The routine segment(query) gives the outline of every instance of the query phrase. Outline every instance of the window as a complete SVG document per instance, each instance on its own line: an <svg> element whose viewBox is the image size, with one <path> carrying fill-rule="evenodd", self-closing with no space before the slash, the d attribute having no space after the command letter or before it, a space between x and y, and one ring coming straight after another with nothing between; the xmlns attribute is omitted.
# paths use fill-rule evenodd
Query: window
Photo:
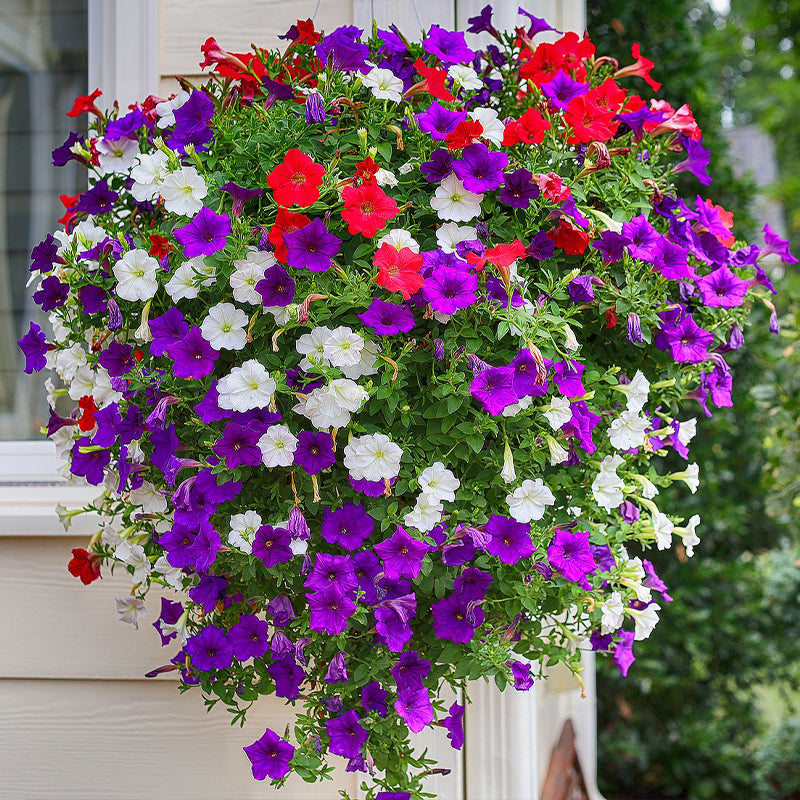
<svg viewBox="0 0 800 800"><path fill-rule="evenodd" d="M46 331L46 316L34 306L27 286L31 249L54 228L63 211L59 195L76 196L86 185L86 172L73 162L57 170L51 166L51 154L84 119L71 119L65 116L75 96L86 93L88 54L87 0L5 0L0 15L0 440L40 439L39 428L47 419L47 405L41 385L44 377L22 375L23 360L16 343L32 318Z"/></svg>

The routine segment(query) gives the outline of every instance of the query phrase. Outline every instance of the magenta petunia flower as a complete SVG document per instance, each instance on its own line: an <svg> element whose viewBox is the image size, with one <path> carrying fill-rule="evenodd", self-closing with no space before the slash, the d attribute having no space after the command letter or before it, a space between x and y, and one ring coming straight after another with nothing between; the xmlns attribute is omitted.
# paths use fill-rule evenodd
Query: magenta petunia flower
<svg viewBox="0 0 800 800"><path fill-rule="evenodd" d="M343 634L347 627L347 620L356 612L356 605L348 596L344 595L334 585L307 595L310 613L309 627L313 630L333 634Z"/></svg>
<svg viewBox="0 0 800 800"><path fill-rule="evenodd" d="M340 556L324 553L318 553L315 558L314 567L304 583L306 587L315 591L333 587L337 588L341 594L349 594L357 587L357 579L354 572L352 560L349 556Z"/></svg>
<svg viewBox="0 0 800 800"><path fill-rule="evenodd" d="M408 332L412 330L415 324L413 313L406 307L387 301L380 300L379 298L373 297L370 307L364 312L357 315L364 325L380 335L395 335L401 332Z"/></svg>
<svg viewBox="0 0 800 800"><path fill-rule="evenodd" d="M252 658L259 659L269 650L269 627L267 622L251 614L243 614L239 619L238 623L228 630L228 639L232 646L235 658L242 661Z"/></svg>
<svg viewBox="0 0 800 800"><path fill-rule="evenodd" d="M272 730L266 729L264 734L252 744L243 748L251 763L253 776L257 780L263 780L268 777L275 781L283 778L290 772L290 763L293 758L295 748Z"/></svg>
<svg viewBox="0 0 800 800"><path fill-rule="evenodd" d="M360 718L354 710L350 709L341 716L325 722L326 732L329 738L329 748L330 752L349 758L354 758L359 755L363 746L369 737L369 733L359 724Z"/></svg>
<svg viewBox="0 0 800 800"><path fill-rule="evenodd" d="M181 339L167 346L167 353L173 361L173 372L176 377L187 379L199 379L207 376L212 372L219 353L203 337L199 327L193 326Z"/></svg>
<svg viewBox="0 0 800 800"><path fill-rule="evenodd" d="M511 668L514 684L514 688L518 691L528 691L534 686L534 680L531 674L531 668L530 664L514 660L510 660L505 663Z"/></svg>
<svg viewBox="0 0 800 800"><path fill-rule="evenodd" d="M444 314L452 314L460 309L469 307L475 304L477 300L476 292L478 283L477 276L457 268L443 266L437 268L430 277L426 278L422 291L424 299L430 304L434 311Z"/></svg>
<svg viewBox="0 0 800 800"><path fill-rule="evenodd" d="M233 659L233 649L224 632L221 628L209 625L198 633L187 640L185 648L191 659L193 668L203 671L215 669L225 669L231 666Z"/></svg>
<svg viewBox="0 0 800 800"><path fill-rule="evenodd" d="M422 562L428 550L428 546L424 543L413 538L399 524L391 537L374 546L374 550L381 559L384 565L385 577L391 580L402 578L414 579L418 576Z"/></svg>
<svg viewBox="0 0 800 800"><path fill-rule="evenodd" d="M491 537L486 545L486 549L489 553L498 557L502 563L514 564L523 558L529 558L536 549L531 537L530 524L518 522L508 517L496 514L491 516L486 525L486 531Z"/></svg>
<svg viewBox="0 0 800 800"><path fill-rule="evenodd" d="M435 24L430 27L427 38L423 41L423 46L426 52L438 58L441 63L447 65L471 62L475 57L476 53L467 46L464 31L448 31Z"/></svg>
<svg viewBox="0 0 800 800"><path fill-rule="evenodd" d="M204 205L196 216L186 225L174 230L175 237L182 246L184 255L189 258L204 255L210 255L224 248L231 230L230 218L225 214L217 214Z"/></svg>
<svg viewBox="0 0 800 800"><path fill-rule="evenodd" d="M751 281L737 277L727 265L722 265L708 275L696 279L696 284L704 304L711 307L730 308L742 305Z"/></svg>
<svg viewBox="0 0 800 800"><path fill-rule="evenodd" d="M557 529L553 540L547 551L547 559L551 566L560 572L565 579L579 583L589 589L586 576L596 571L597 566L589 544L589 532L573 532Z"/></svg>
<svg viewBox="0 0 800 800"><path fill-rule="evenodd" d="M412 732L419 733L429 724L434 721L434 712L430 700L429 690L423 686L400 694L395 702L394 707L398 714L406 723Z"/></svg>
<svg viewBox="0 0 800 800"><path fill-rule="evenodd" d="M431 608L433 618L434 632L437 638L450 640L459 643L466 643L472 640L475 634L475 630L482 624L484 617L484 612L479 606L475 606L462 596L454 594L433 603Z"/></svg>
<svg viewBox="0 0 800 800"><path fill-rule="evenodd" d="M708 348L713 344L714 335L697 325L691 315L687 313L680 321L669 327L661 328L666 340L666 344L674 360L679 363L701 363L708 358Z"/></svg>
<svg viewBox="0 0 800 800"><path fill-rule="evenodd" d="M499 415L507 406L512 405L518 401L518 397L514 389L514 370L510 367L491 367L484 370L474 377L470 387L473 397L479 401L483 409L493 416Z"/></svg>
<svg viewBox="0 0 800 800"><path fill-rule="evenodd" d="M373 518L366 512L362 506L349 502L341 508L333 510L324 509L320 533L323 539L332 544L336 544L346 550L353 551L361 547L366 539L372 535L375 523Z"/></svg>

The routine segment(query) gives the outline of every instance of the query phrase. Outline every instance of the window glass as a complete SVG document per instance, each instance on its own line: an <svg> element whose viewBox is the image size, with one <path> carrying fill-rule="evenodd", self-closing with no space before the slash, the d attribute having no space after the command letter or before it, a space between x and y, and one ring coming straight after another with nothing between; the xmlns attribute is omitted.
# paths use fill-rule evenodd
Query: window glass
<svg viewBox="0 0 800 800"><path fill-rule="evenodd" d="M31 318L50 336L46 316L34 306L28 282L31 249L55 229L64 211L59 196L74 196L87 187L87 171L72 161L56 170L52 164L51 151L65 142L70 131L86 130L86 114L74 119L66 116L76 96L87 94L87 0L1 0L0 5L0 440L40 439L39 429L47 420L48 412L43 383L47 374L23 375L24 360L15 342L26 332Z"/></svg>

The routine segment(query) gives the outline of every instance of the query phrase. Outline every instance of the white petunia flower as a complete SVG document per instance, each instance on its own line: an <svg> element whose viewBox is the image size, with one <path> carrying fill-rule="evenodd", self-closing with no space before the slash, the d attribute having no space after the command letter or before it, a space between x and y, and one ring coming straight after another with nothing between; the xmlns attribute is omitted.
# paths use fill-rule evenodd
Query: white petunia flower
<svg viewBox="0 0 800 800"><path fill-rule="evenodd" d="M155 200L158 194L163 180L168 173L169 160L167 155L160 151L146 154L139 154L137 160L131 171L131 178L135 181L130 190L134 198L139 202L145 202Z"/></svg>
<svg viewBox="0 0 800 800"><path fill-rule="evenodd" d="M248 317L242 310L229 303L218 303L210 309L208 314L201 324L201 332L204 338L215 350L238 350L244 348L246 344Z"/></svg>
<svg viewBox="0 0 800 800"><path fill-rule="evenodd" d="M167 500L162 494L158 492L153 484L147 481L143 481L142 485L138 488L131 491L129 495L130 501L133 505L141 506L145 513L152 513L159 514L165 512L167 508Z"/></svg>
<svg viewBox="0 0 800 800"><path fill-rule="evenodd" d="M166 557L162 555L153 566L153 570L161 575L166 583L170 586L178 590L182 590L183 584L184 574L180 568L173 567L169 562Z"/></svg>
<svg viewBox="0 0 800 800"><path fill-rule="evenodd" d="M501 413L503 417L514 417L521 411L529 408L532 403L533 399L531 396L525 396L518 399L518 402L509 405L504 408Z"/></svg>
<svg viewBox="0 0 800 800"><path fill-rule="evenodd" d="M236 549L248 555L252 554L252 543L255 535L258 530L263 524L261 516L256 512L252 510L248 510L242 514L233 515L230 519L230 531L227 538L227 542L228 546Z"/></svg>
<svg viewBox="0 0 800 800"><path fill-rule="evenodd" d="M54 358L55 362L55 369L59 377L66 383L70 383L74 378L78 370L81 367L87 364L87 356L85 351L79 343L76 343L67 349L57 351Z"/></svg>
<svg viewBox="0 0 800 800"><path fill-rule="evenodd" d="M140 148L138 139L126 137L110 140L106 138L99 139L96 143L96 148L98 155L98 163L102 173L127 174L135 162L140 153Z"/></svg>
<svg viewBox="0 0 800 800"><path fill-rule="evenodd" d="M267 306L263 308L263 313L267 313L271 314L275 322L279 326L284 326L289 322L298 320L298 308L297 304L290 304L286 306Z"/></svg>
<svg viewBox="0 0 800 800"><path fill-rule="evenodd" d="M632 590L636 593L637 600L644 603L650 602L652 593L650 588L644 585L643 582L647 576L641 558L629 558L623 547L620 556L619 562L622 567L622 573L616 579L620 584Z"/></svg>
<svg viewBox="0 0 800 800"><path fill-rule="evenodd" d="M205 181L193 166L182 167L166 175L161 184L159 191L167 211L189 217L194 217L203 207L203 199L208 195L208 189Z"/></svg>
<svg viewBox="0 0 800 800"><path fill-rule="evenodd" d="M669 549L672 543L672 534L675 526L671 520L663 513L659 511L655 511L652 516L652 521L654 532L656 536L656 545L659 550Z"/></svg>
<svg viewBox="0 0 800 800"><path fill-rule="evenodd" d="M409 526L414 528L422 533L428 533L441 522L443 507L441 500L427 493L423 492L418 497L414 508L404 515L404 522Z"/></svg>
<svg viewBox="0 0 800 800"><path fill-rule="evenodd" d="M142 599L132 596L116 597L116 605L118 620L131 624L137 629L140 620L146 617L146 610Z"/></svg>
<svg viewBox="0 0 800 800"><path fill-rule="evenodd" d="M131 301L138 300L147 300L153 297L158 287L157 273L159 268L159 263L144 250L136 249L127 252L114 265L112 269L114 275L118 282L115 291L120 298Z"/></svg>
<svg viewBox="0 0 800 800"><path fill-rule="evenodd" d="M639 369L629 384L618 384L612 388L626 395L627 401L627 410L633 412L639 412L647 401L649 393L650 385L647 379Z"/></svg>
<svg viewBox="0 0 800 800"><path fill-rule="evenodd" d="M639 641L649 637L659 620L658 613L660 606L656 603L650 603L646 608L642 609L628 608L627 612L633 618L635 627L635 640Z"/></svg>
<svg viewBox="0 0 800 800"><path fill-rule="evenodd" d="M626 410L621 413L619 418L612 421L609 430L609 440L616 449L626 450L642 446L645 441L645 432L650 426L650 421L636 411Z"/></svg>
<svg viewBox="0 0 800 800"><path fill-rule="evenodd" d="M362 81L363 85L371 90L374 97L378 99L390 100L394 102L400 102L404 88L403 81L399 78L389 69L374 67L366 76L362 76Z"/></svg>
<svg viewBox="0 0 800 800"><path fill-rule="evenodd" d="M597 503L607 511L612 511L621 505L624 499L623 491L624 483L615 470L625 462L620 456L616 455L604 457L601 462L600 469L591 486L592 493Z"/></svg>
<svg viewBox="0 0 800 800"><path fill-rule="evenodd" d="M360 361L354 366L340 368L345 377L349 379L356 380L361 377L377 374L378 370L377 365L377 356L380 351L380 347L378 343L367 339L361 352Z"/></svg>
<svg viewBox="0 0 800 800"><path fill-rule="evenodd" d="M397 186L398 182L397 178L393 172L382 167L375 173L375 179L378 186L392 188Z"/></svg>
<svg viewBox="0 0 800 800"><path fill-rule="evenodd" d="M624 619L624 607L621 594L615 590L610 596L601 606L601 634L604 635L615 632L622 626Z"/></svg>
<svg viewBox="0 0 800 800"><path fill-rule="evenodd" d="M420 473L418 481L421 492L438 501L455 501L455 493L460 487L460 481L441 461L436 461Z"/></svg>
<svg viewBox="0 0 800 800"><path fill-rule="evenodd" d="M351 414L357 412L363 403L369 396L365 390L353 381L345 378L332 381L328 385L314 389L306 399L302 401L293 409L310 419L316 429L339 428L347 426L350 422Z"/></svg>
<svg viewBox="0 0 800 800"><path fill-rule="evenodd" d="M276 383L262 364L254 358L246 361L239 367L234 367L229 374L219 379L217 386L219 408L240 412L264 408L269 404L271 396L277 388Z"/></svg>
<svg viewBox="0 0 800 800"><path fill-rule="evenodd" d="M273 254L265 251L252 250L247 253L245 259L238 259L233 262L235 269L230 278L230 283L234 297L237 301L258 306L263 305L263 298L256 289L256 285L264 278L266 269L278 263Z"/></svg>
<svg viewBox="0 0 800 800"><path fill-rule="evenodd" d="M368 434L358 437L353 437L345 447L343 463L354 480L362 480L376 481L393 478L398 475L403 451L398 445L394 443L385 434Z"/></svg>
<svg viewBox="0 0 800 800"><path fill-rule="evenodd" d="M551 466L555 466L564 462L569 458L569 451L565 448L556 440L552 436L548 435L545 437L550 453L550 462Z"/></svg>
<svg viewBox="0 0 800 800"><path fill-rule="evenodd" d="M696 534L696 529L701 520L700 515L693 515L685 526L679 528L675 528L674 532L681 536L682 542L686 552L687 557L692 557L694 553L694 546L700 543L700 539Z"/></svg>
<svg viewBox="0 0 800 800"><path fill-rule="evenodd" d="M299 364L300 368L307 371L313 368L312 359L318 363L329 364L324 351L324 344L333 331L325 326L318 326L310 332L299 337L295 345L298 353L304 357Z"/></svg>
<svg viewBox="0 0 800 800"><path fill-rule="evenodd" d="M696 418L691 418L687 420L679 422L678 439L684 446L687 446L691 440L696 436L697 422Z"/></svg>
<svg viewBox="0 0 800 800"><path fill-rule="evenodd" d="M262 462L266 467L289 466L293 463L298 440L285 425L272 425L261 437L257 443L262 455Z"/></svg>
<svg viewBox="0 0 800 800"><path fill-rule="evenodd" d="M544 515L546 507L555 503L555 497L548 487L544 484L541 478L534 480L525 480L522 485L506 497L511 516L518 522L523 523L541 519Z"/></svg>
<svg viewBox="0 0 800 800"><path fill-rule="evenodd" d="M115 558L116 558L134 569L132 579L135 584L144 582L151 570L151 566L143 546L138 544L132 544L126 541L122 541L117 547L114 553Z"/></svg>
<svg viewBox="0 0 800 800"><path fill-rule="evenodd" d="M542 412L553 430L558 430L570 421L573 417L569 399L562 397L553 397L549 405L543 408Z"/></svg>
<svg viewBox="0 0 800 800"><path fill-rule="evenodd" d="M658 495L659 491L658 487L653 483L644 475L634 475L632 476L642 487L642 497L646 499L651 499L657 495Z"/></svg>
<svg viewBox="0 0 800 800"><path fill-rule="evenodd" d="M348 327L340 326L333 330L323 344L323 353L328 362L335 367L354 366L359 363L361 352L364 346L364 338Z"/></svg>
<svg viewBox="0 0 800 800"><path fill-rule="evenodd" d="M574 332L570 325L565 323L564 325L565 341L565 350L569 353L575 352L579 349L580 345Z"/></svg>
<svg viewBox="0 0 800 800"><path fill-rule="evenodd" d="M512 451L509 443L506 439L504 450L504 462L500 474L500 476L506 484L513 483L516 479L516 474Z"/></svg>
<svg viewBox="0 0 800 800"><path fill-rule="evenodd" d="M384 244L389 244L399 250L406 248L417 254L420 252L420 245L413 237L410 232L404 229L399 228L391 230L377 241L376 248L378 249Z"/></svg>
<svg viewBox="0 0 800 800"><path fill-rule="evenodd" d="M437 244L440 249L447 253L452 253L456 252L456 247L459 242L474 240L478 238L476 228L472 226L460 226L454 222L449 222L439 227L436 231Z"/></svg>
<svg viewBox="0 0 800 800"><path fill-rule="evenodd" d="M493 109L483 107L479 107L468 112L468 117L473 120L478 122L483 126L482 138L487 140L500 147L504 137L505 127L503 123L499 118L497 112Z"/></svg>
<svg viewBox="0 0 800 800"><path fill-rule="evenodd" d="M181 90L174 98L158 103L155 107L155 111L159 118L157 125L161 129L175 125L174 111L182 106L189 100L190 96L185 90Z"/></svg>
<svg viewBox="0 0 800 800"><path fill-rule="evenodd" d="M455 83L454 88L456 92L459 87L468 90L478 90L483 87L483 83L474 69L468 66L459 64L456 64L449 67L447 73L448 77Z"/></svg>
<svg viewBox="0 0 800 800"><path fill-rule="evenodd" d="M680 472L674 473L669 476L672 480L682 480L693 494L696 492L699 486L699 467L697 463L693 463L688 465L686 469Z"/></svg>
<svg viewBox="0 0 800 800"><path fill-rule="evenodd" d="M204 256L196 256L180 264L165 285L165 289L174 302L184 299L195 299L199 294L200 286L210 286L216 281L216 271L214 266L206 262ZM203 280L199 280L201 276L206 276Z"/></svg>
<svg viewBox="0 0 800 800"><path fill-rule="evenodd" d="M475 218L481 213L481 205L484 195L473 193L466 189L461 181L454 173L450 173L437 188L430 202L430 206L437 214L440 219L458 222L466 222Z"/></svg>

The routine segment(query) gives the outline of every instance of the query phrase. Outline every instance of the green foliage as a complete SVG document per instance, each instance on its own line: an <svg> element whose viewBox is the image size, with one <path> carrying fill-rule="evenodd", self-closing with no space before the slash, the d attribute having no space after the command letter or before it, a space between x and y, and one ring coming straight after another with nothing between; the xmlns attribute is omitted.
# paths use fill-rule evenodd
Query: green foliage
<svg viewBox="0 0 800 800"><path fill-rule="evenodd" d="M760 789L764 796L777 800L796 800L800 795L800 730L800 717L785 720L763 740L757 754L757 776L761 784Z"/></svg>

